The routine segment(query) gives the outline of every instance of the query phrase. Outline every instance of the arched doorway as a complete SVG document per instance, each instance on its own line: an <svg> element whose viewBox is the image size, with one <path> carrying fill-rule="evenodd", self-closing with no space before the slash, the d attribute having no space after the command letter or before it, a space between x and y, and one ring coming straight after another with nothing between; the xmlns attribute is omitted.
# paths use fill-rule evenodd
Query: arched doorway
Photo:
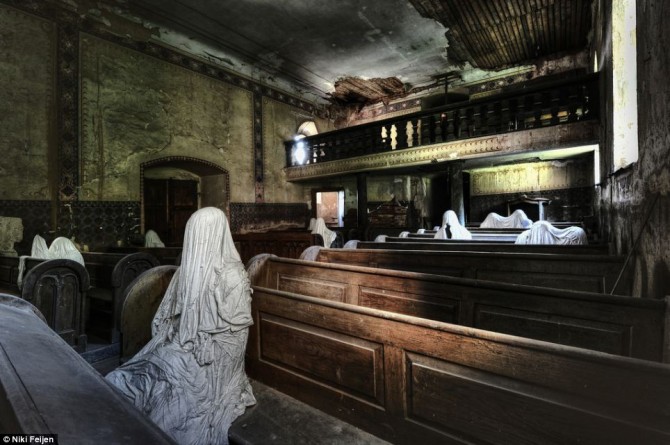
<svg viewBox="0 0 670 445"><path fill-rule="evenodd" d="M142 163L140 169L141 181L142 233L149 229L156 231L167 246L180 246L183 242L184 229L188 219L198 208L210 206L219 208L228 214L229 195L229 176L226 170L212 163L194 158L172 156Z"/></svg>

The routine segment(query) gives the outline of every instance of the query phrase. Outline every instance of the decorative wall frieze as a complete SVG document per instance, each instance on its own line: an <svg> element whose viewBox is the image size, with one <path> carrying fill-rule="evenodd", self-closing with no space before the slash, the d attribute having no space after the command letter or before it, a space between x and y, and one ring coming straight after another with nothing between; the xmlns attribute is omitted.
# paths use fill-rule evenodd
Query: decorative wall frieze
<svg viewBox="0 0 670 445"><path fill-rule="evenodd" d="M287 180L296 181L326 177L340 174L380 170L445 162L506 154L512 154L590 144L598 140L598 123L594 120L548 127L436 144L414 148L395 150L336 161L324 162L295 167L285 168Z"/></svg>

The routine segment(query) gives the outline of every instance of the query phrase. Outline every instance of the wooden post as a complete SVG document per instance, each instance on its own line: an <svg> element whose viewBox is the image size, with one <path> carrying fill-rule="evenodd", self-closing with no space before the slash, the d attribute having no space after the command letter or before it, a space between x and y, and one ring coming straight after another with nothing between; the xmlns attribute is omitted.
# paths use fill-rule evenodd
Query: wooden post
<svg viewBox="0 0 670 445"><path fill-rule="evenodd" d="M449 164L449 170L451 207L458 216L461 225L465 225L463 182L463 161L456 161Z"/></svg>

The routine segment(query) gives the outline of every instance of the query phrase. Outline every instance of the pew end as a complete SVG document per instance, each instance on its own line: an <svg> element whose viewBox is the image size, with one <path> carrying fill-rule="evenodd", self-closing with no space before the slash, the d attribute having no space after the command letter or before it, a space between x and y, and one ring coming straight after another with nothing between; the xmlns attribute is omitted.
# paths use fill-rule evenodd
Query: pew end
<svg viewBox="0 0 670 445"><path fill-rule="evenodd" d="M84 266L75 261L64 259L41 261L29 270L24 279L21 294L22 298L36 307L43 315L48 325L70 345L79 352L85 351L87 346L84 318L86 303L85 296L89 286L89 275Z"/></svg>
<svg viewBox="0 0 670 445"><path fill-rule="evenodd" d="M132 357L145 345L152 339L151 323L178 266L165 265L152 268L145 271L133 280L125 290L123 299L124 301L121 316L121 358L119 362L123 363Z"/></svg>

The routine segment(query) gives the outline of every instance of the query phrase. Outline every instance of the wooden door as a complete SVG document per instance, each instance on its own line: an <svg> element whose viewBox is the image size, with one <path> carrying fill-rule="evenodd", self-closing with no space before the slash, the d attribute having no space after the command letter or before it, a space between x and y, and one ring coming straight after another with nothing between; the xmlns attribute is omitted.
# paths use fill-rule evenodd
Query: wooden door
<svg viewBox="0 0 670 445"><path fill-rule="evenodd" d="M168 190L169 240L170 244L183 245L184 232L186 224L191 215L198 209L198 182L191 180L176 180L170 179L168 185Z"/></svg>
<svg viewBox="0 0 670 445"><path fill-rule="evenodd" d="M191 215L198 209L198 181L192 180L157 179L144 179L144 205L145 231L149 229L155 230L166 245L179 246L183 244L184 231L186 223Z"/></svg>

